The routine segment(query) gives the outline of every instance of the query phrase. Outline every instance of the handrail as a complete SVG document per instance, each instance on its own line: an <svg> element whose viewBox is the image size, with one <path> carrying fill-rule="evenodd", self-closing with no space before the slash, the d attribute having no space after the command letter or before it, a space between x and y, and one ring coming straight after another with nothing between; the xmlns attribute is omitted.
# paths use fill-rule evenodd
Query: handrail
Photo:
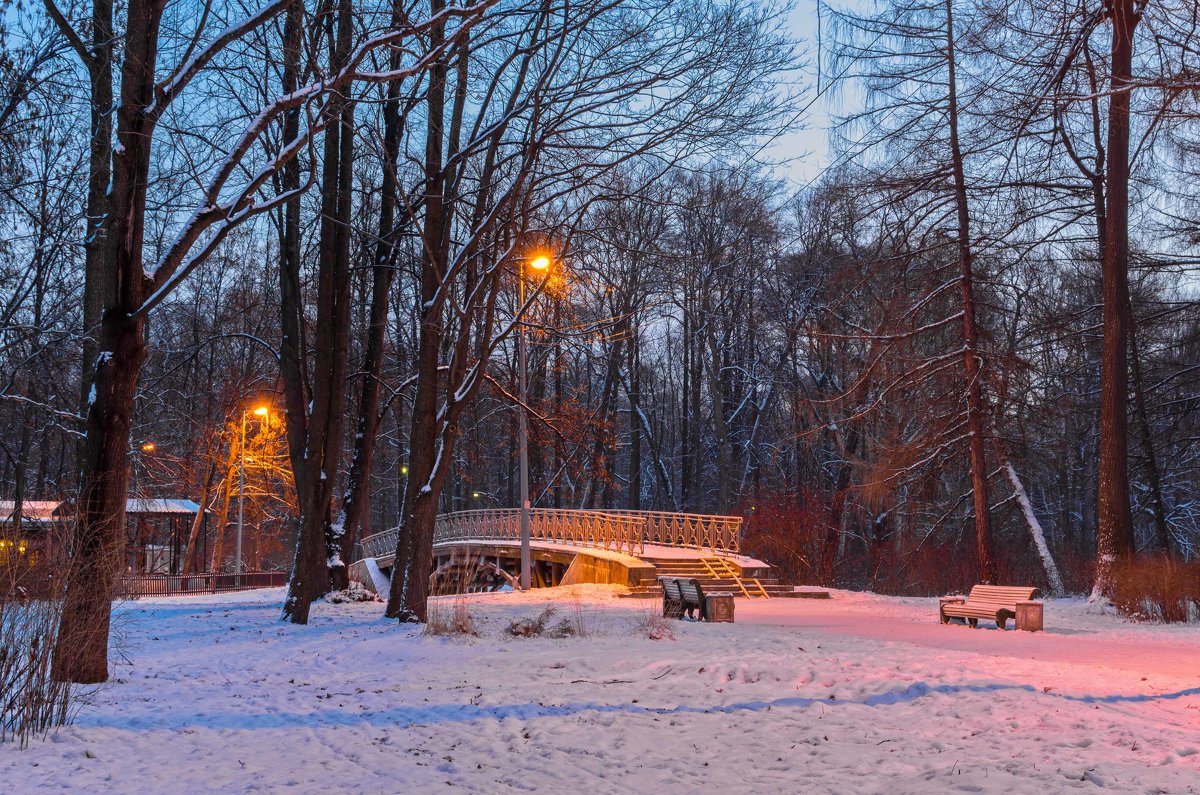
<svg viewBox="0 0 1200 795"><path fill-rule="evenodd" d="M530 540L576 546L602 548L630 554L639 554L644 550L643 523L638 517L620 516L607 512L564 509L530 509ZM434 544L474 541L520 541L520 509L478 509L439 515L435 521Z"/></svg>
<svg viewBox="0 0 1200 795"><path fill-rule="evenodd" d="M616 515L639 516L645 519L645 542L651 544L735 553L740 550L740 534L743 518L736 516L649 511L615 510L606 512Z"/></svg>
<svg viewBox="0 0 1200 795"><path fill-rule="evenodd" d="M738 553L742 517L653 511L550 509L537 508L530 511L531 540L576 546L604 548L642 555L646 544ZM513 508L488 508L441 514L436 517L433 541L435 545L473 541L495 541L518 542L520 538L520 510ZM383 557L393 554L397 545L399 529L394 528L362 538L359 544L359 557Z"/></svg>

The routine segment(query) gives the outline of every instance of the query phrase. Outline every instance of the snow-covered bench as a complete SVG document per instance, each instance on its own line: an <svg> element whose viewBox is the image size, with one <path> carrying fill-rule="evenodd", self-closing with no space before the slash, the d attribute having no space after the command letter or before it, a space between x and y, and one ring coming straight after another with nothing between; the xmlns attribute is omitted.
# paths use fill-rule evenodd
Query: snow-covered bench
<svg viewBox="0 0 1200 795"><path fill-rule="evenodd" d="M663 615L669 617L680 618L686 613L689 618L693 618L692 612L698 610L700 620L707 620L706 600L698 580L689 578L665 577L658 578L663 590Z"/></svg>
<svg viewBox="0 0 1200 795"><path fill-rule="evenodd" d="M940 601L940 623L947 624L951 618L962 618L972 627L976 627L980 619L995 621L997 627L1003 630L1009 618L1016 617L1016 602L1032 600L1039 593L1037 588L1025 586L997 586L980 584L973 587L965 600L961 597L943 597Z"/></svg>

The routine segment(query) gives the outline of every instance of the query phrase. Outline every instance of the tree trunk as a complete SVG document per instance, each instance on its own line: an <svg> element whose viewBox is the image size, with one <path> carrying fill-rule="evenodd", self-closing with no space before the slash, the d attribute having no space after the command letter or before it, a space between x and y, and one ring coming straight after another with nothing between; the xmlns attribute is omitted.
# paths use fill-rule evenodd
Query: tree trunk
<svg viewBox="0 0 1200 795"><path fill-rule="evenodd" d="M1156 544L1160 552L1167 555L1175 554L1175 546L1166 519L1166 510L1161 487L1161 478L1153 433L1149 420L1143 384L1136 326L1131 304L1129 310L1129 351L1130 373L1133 389L1135 414L1145 456L1146 472L1154 522Z"/></svg>
<svg viewBox="0 0 1200 795"><path fill-rule="evenodd" d="M1112 25L1110 98L1107 141L1105 239L1103 262L1103 338L1099 435L1099 471L1097 491L1097 567L1092 599L1109 594L1113 586L1113 571L1118 561L1133 554L1132 518L1129 498L1127 432L1128 377L1127 349L1130 324L1128 289L1128 208L1129 178L1130 92L1132 74L1133 36L1138 20L1131 0L1113 0L1110 15Z"/></svg>
<svg viewBox="0 0 1200 795"><path fill-rule="evenodd" d="M407 489L401 521L386 615L404 622L423 622L427 616L426 605L432 563L431 552L437 493L434 489L433 476L437 461L437 409L440 375L438 366L443 334L442 323L443 305L436 298L446 272L448 253L446 243L449 222L446 217L445 174L443 166L443 143L445 132L445 96L447 68L444 60L440 59L431 67L427 97L427 131L424 169L425 185L421 282L420 335L416 360L417 382L411 421L409 476L411 488ZM430 31L431 48L441 48L444 38L444 27L436 24ZM444 0L431 0L431 13L436 14L444 8Z"/></svg>
<svg viewBox="0 0 1200 795"><path fill-rule="evenodd" d="M206 456L207 462L203 478L198 511L192 522L184 556L183 574L195 573L199 568L199 539L201 530L204 526L204 519L207 509L207 505L218 469L211 456Z"/></svg>
<svg viewBox="0 0 1200 795"><path fill-rule="evenodd" d="M85 252L83 310L83 377L81 381L81 414L86 415L89 409L89 396L100 350L97 337L104 308L114 305L116 298L113 281L107 273L107 222L110 209L108 192L111 176L113 105L113 5L111 0L92 0L92 37L90 51L94 60L87 64L91 94L90 112L91 116L88 187L86 200L87 230L84 242Z"/></svg>
<svg viewBox="0 0 1200 795"><path fill-rule="evenodd" d="M400 84L395 82L388 85L388 95L383 110L384 124L383 135L384 157L380 197L378 236L373 265L367 341L353 457L342 507L340 557L344 564L351 562L365 512L369 506L370 483L379 423L379 401L388 317L390 291L394 273L393 248L397 184L396 175L399 146L400 120L399 104ZM348 587L348 569L344 566L331 569L331 586L336 589ZM399 68L399 52L392 55L392 68ZM394 23L399 23L394 14Z"/></svg>
<svg viewBox="0 0 1200 795"><path fill-rule="evenodd" d="M99 366L96 370L87 419L81 489L78 501L67 589L53 663L54 679L86 684L104 682L108 679L107 658L111 603L116 577L122 560L129 463L128 446L137 379L146 354L141 322L129 319L126 313L114 308L107 311L101 325Z"/></svg>
<svg viewBox="0 0 1200 795"><path fill-rule="evenodd" d="M630 339L628 350L628 362L630 390L628 397L630 406L629 426L630 440L629 469L629 492L628 507L633 510L641 510L642 482L642 453L640 391L640 344L636 319L631 321Z"/></svg>
<svg viewBox="0 0 1200 795"><path fill-rule="evenodd" d="M1000 454L1003 468L1011 486L1043 566L1052 595L1064 595L1065 589L1058 568L1054 561L1045 538L1044 531L1033 509L1032 503L1015 469L1001 449Z"/></svg>
<svg viewBox="0 0 1200 795"><path fill-rule="evenodd" d="M306 346L303 319L303 298L301 292L301 267L300 198L298 196L285 204L280 215L280 261L279 274L281 327L280 368L285 411L285 427L295 487L298 496L307 493L308 473L304 454L307 437L309 394L306 367ZM284 24L284 66L282 76L282 88L285 93L296 91L300 81L303 3L294 3L287 11ZM284 165L280 179L280 193L297 191L301 184L300 163L294 158ZM283 140L285 144L294 141L299 135L299 109L286 113L283 123Z"/></svg>
<svg viewBox="0 0 1200 795"><path fill-rule="evenodd" d="M300 524L295 556L282 616L285 621L306 625L311 603L327 591L330 580L329 569L344 565L340 559L340 538L333 530L332 508L341 457L350 318L350 298L349 237L353 148L353 111L347 96L340 94L331 99L327 111L331 120L324 139L322 180L322 209L318 263L315 335L320 341L314 357L311 405L304 450L306 481L304 491L299 494ZM352 18L349 0L341 0L330 30L332 68L339 69L349 55Z"/></svg>
<svg viewBox="0 0 1200 795"><path fill-rule="evenodd" d="M129 436L139 373L145 358L144 316L137 315L148 283L142 267L146 196L154 121L145 111L154 99L159 24L164 5L152 0L130 3L121 70L121 99L117 112L118 149L113 153L106 215L100 221L107 229L93 287L107 304L100 321L100 351L88 400L81 480L66 597L52 664L55 679L80 683L99 683L107 680L107 644L113 586L120 563L129 472Z"/></svg>
<svg viewBox="0 0 1200 795"><path fill-rule="evenodd" d="M981 583L997 583L998 574L992 547L987 481L988 474L985 451L982 370L979 354L970 230L970 219L963 160L958 134L958 110L956 76L956 58L952 1L946 0L947 57L948 61L948 116L956 210L958 251L963 318L964 364L967 393L967 424L979 577Z"/></svg>

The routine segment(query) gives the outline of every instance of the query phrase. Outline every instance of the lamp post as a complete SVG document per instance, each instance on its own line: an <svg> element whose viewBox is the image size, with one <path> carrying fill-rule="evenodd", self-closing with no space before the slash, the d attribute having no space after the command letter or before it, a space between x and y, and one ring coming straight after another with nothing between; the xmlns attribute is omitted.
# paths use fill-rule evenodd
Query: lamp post
<svg viewBox="0 0 1200 795"><path fill-rule="evenodd" d="M246 424L248 411L243 410L241 417L241 429L239 447L239 473L238 512L235 561L235 587L240 587L241 583L244 516L245 457ZM269 409L263 405L252 410L256 416L264 417L268 415Z"/></svg>
<svg viewBox="0 0 1200 795"><path fill-rule="evenodd" d="M132 471L132 481L131 488L136 499L144 496L142 492L145 486L144 481L146 477L146 466L144 460L144 456L137 456L133 458ZM147 455L152 454L156 449L156 444L150 440L142 443L139 447L141 453ZM138 473L140 467L142 476L139 480Z"/></svg>
<svg viewBox="0 0 1200 795"><path fill-rule="evenodd" d="M531 586L531 547L530 506L528 475L528 432L526 411L527 399L526 350L526 337L524 324L521 320L518 329L518 360L519 398L521 405L518 412L519 472L520 507L519 513L521 552L521 564L520 583L522 590L529 590ZM537 255L527 261L529 267L541 271L548 269L551 263L550 258L545 255ZM524 271L518 274L519 293L518 312L523 312L525 301Z"/></svg>

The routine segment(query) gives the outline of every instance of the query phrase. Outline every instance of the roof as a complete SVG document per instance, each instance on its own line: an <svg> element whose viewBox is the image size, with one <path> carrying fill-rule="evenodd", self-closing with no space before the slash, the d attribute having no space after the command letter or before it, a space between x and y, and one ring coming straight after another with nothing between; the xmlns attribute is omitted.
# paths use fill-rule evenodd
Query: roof
<svg viewBox="0 0 1200 795"><path fill-rule="evenodd" d="M55 511L61 503L57 501L42 501L24 500L21 506L22 521L35 522L49 522L55 519ZM0 522L11 521L16 510L16 502L12 500L0 500Z"/></svg>
<svg viewBox="0 0 1200 795"><path fill-rule="evenodd" d="M196 502L185 499L128 499L126 505L126 514L186 514L193 515L199 512L200 506Z"/></svg>
<svg viewBox="0 0 1200 795"><path fill-rule="evenodd" d="M143 499L135 498L126 500L126 514L131 515L195 515L201 509L196 502L185 499ZM73 511L74 503L54 501L22 501L22 522L51 522L65 514L69 515ZM0 522L10 522L15 509L15 500L0 500Z"/></svg>

